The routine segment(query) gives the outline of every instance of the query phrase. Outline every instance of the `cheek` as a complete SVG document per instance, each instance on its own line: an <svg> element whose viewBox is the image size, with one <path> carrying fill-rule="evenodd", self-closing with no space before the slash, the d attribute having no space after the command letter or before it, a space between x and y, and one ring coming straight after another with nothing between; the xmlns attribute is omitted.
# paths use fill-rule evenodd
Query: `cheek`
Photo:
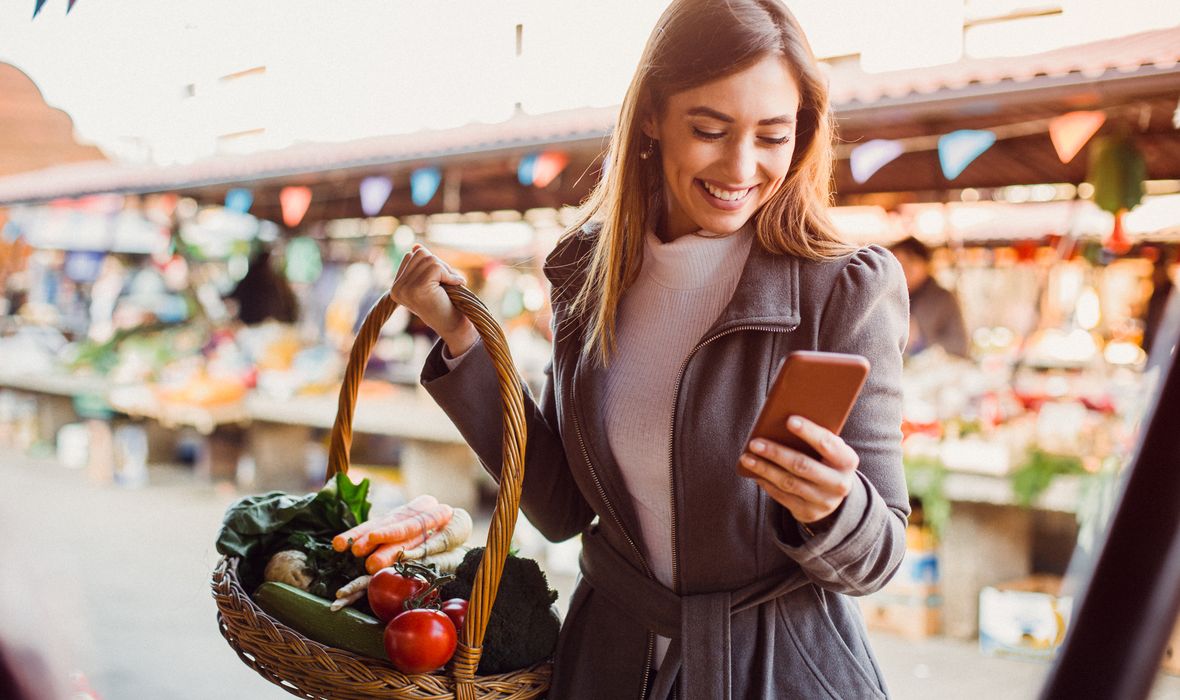
<svg viewBox="0 0 1180 700"><path fill-rule="evenodd" d="M786 179L792 165L794 152L793 148L777 155L764 165L764 170L768 183L764 192L763 201L768 199L780 190Z"/></svg>
<svg viewBox="0 0 1180 700"><path fill-rule="evenodd" d="M714 161L720 157L715 146L690 139L672 140L667 142L663 151L663 169L666 177L671 181L683 180L689 181L703 171Z"/></svg>

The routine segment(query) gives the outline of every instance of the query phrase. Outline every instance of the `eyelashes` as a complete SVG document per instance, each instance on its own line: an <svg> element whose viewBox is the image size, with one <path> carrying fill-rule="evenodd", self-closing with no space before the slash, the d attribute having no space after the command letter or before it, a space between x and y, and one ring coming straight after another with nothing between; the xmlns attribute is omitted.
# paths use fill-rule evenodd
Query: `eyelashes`
<svg viewBox="0 0 1180 700"><path fill-rule="evenodd" d="M718 141L726 135L725 132L713 132L700 129L696 127L692 127L693 135L697 138L707 142L711 142ZM784 136L779 138L759 137L759 140L768 145L777 146L783 145L789 142L791 138L790 136Z"/></svg>
<svg viewBox="0 0 1180 700"><path fill-rule="evenodd" d="M714 141L718 140L724 136L724 132L708 132L695 127L693 127L692 130L695 136L706 141Z"/></svg>

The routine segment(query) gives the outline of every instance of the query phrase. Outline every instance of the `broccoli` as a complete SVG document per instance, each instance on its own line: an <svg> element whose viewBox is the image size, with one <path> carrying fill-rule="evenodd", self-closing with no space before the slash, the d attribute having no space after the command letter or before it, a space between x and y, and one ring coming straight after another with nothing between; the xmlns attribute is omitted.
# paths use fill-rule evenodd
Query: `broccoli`
<svg viewBox="0 0 1180 700"><path fill-rule="evenodd" d="M502 673L526 667L551 656L556 648L561 622L553 606L559 594L549 587L548 581L536 561L508 554L483 641L483 649L478 669L479 674ZM476 573L484 551L483 546L469 551L455 573L455 579L445 584L442 590L443 599L456 597L470 600Z"/></svg>

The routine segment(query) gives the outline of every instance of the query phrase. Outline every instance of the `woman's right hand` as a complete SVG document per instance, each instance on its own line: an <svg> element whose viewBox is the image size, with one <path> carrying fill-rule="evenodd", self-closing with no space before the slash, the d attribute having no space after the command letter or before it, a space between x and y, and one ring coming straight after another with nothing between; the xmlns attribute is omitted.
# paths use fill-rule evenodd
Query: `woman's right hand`
<svg viewBox="0 0 1180 700"><path fill-rule="evenodd" d="M465 278L446 263L419 244L415 244L402 260L388 295L394 301L416 315L443 339L451 356L456 357L466 351L478 338L478 333L471 321L453 304L442 285L459 285L465 283Z"/></svg>

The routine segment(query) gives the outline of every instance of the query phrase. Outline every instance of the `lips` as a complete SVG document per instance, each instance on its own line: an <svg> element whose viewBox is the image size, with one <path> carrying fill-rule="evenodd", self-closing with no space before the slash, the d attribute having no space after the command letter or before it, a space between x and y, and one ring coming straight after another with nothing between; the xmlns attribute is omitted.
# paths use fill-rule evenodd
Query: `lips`
<svg viewBox="0 0 1180 700"><path fill-rule="evenodd" d="M710 194L714 197L726 201L740 201L747 195L752 188L734 189L718 187L706 181L702 180L702 184L706 190Z"/></svg>
<svg viewBox="0 0 1180 700"><path fill-rule="evenodd" d="M713 183L698 179L694 179L694 183L706 201L714 207L727 211L734 211L742 208L751 195L757 188L757 186L746 188L735 188L721 187Z"/></svg>

